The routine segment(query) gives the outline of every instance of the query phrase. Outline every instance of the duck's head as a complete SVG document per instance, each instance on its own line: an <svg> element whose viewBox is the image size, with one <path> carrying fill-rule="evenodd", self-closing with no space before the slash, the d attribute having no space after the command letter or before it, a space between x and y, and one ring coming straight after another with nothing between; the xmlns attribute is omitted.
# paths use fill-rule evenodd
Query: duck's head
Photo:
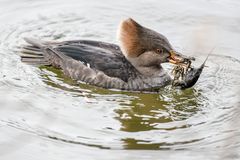
<svg viewBox="0 0 240 160"><path fill-rule="evenodd" d="M119 27L118 34L118 41L119 39L121 49L124 55L133 65L135 67L142 73L147 74L154 68L161 68L161 63L169 62L176 64L186 61L187 57L179 54L173 48L166 37L161 34L157 32L142 26L132 19L130 18L122 21Z"/></svg>

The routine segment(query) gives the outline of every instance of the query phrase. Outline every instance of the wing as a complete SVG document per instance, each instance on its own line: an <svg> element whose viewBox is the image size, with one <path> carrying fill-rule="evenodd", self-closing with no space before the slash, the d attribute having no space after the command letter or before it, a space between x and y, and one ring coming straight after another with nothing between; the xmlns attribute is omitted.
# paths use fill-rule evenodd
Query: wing
<svg viewBox="0 0 240 160"><path fill-rule="evenodd" d="M118 46L113 44L95 41L80 40L78 41L67 41L57 44L54 46L54 50L59 51L67 56L68 56L74 59L82 62L86 65L96 70L102 71L103 72L107 75L111 77L116 77L121 79L126 82L127 82L129 77L135 76L132 74L136 73L136 71L134 67L129 63L123 55L119 47Z"/></svg>

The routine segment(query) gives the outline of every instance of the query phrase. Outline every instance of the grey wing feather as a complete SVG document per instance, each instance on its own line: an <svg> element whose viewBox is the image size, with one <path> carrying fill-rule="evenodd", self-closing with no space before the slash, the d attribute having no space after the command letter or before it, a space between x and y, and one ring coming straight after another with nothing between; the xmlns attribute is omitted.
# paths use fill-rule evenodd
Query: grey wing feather
<svg viewBox="0 0 240 160"><path fill-rule="evenodd" d="M85 65L89 65L92 68L103 72L107 75L111 77L116 77L121 79L125 81L129 81L128 80L129 75L134 73L136 73L131 71L135 69L134 68L126 59L121 52L121 51L117 45L94 41L72 41L70 42L65 42L62 44L57 45L53 48L58 52L60 52L67 56L79 61L83 62Z"/></svg>
<svg viewBox="0 0 240 160"><path fill-rule="evenodd" d="M45 65L52 65L58 68L63 64L62 60L65 60L71 58L75 60L83 62L87 66L91 67L92 69L97 70L102 72L108 76L118 78L126 82L127 82L129 77L134 77L137 71L135 69L126 59L123 55L119 47L114 44L96 41L82 40L73 41L55 42L47 42L38 40L31 38L24 38L30 45L24 46L22 50L21 59L22 61L30 64Z"/></svg>

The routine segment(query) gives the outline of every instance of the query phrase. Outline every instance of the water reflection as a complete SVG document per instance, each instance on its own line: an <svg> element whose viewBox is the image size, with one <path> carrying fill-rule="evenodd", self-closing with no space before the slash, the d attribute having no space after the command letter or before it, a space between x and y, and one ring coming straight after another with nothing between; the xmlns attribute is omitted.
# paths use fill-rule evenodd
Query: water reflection
<svg viewBox="0 0 240 160"><path fill-rule="evenodd" d="M173 124L169 122L181 122L195 115L200 110L203 105L201 99L203 98L201 92L193 88L185 90L177 90L167 87L161 90L160 93L136 93L120 91L114 91L100 88L79 83L63 75L62 71L49 67L40 67L43 81L48 85L69 92L74 96L89 98L89 102L93 102L96 99L101 99L105 98L106 102L110 100L118 103L119 107L113 106L114 110L113 109L114 114L113 118L119 121L120 126L119 131L130 133L148 131L156 131L156 134L159 134L159 131L169 131L191 127L191 125L186 123L180 124ZM163 141L153 142L153 139L149 140L144 140L132 138L127 136L126 138L120 138L119 140L123 142L123 147L126 149L166 149L170 146L176 143L170 144ZM181 142L182 144L197 141L195 138L194 140ZM128 96L127 100L121 99L124 95ZM108 97L106 96L112 96L113 98Z"/></svg>
<svg viewBox="0 0 240 160"><path fill-rule="evenodd" d="M142 140L131 138L124 138L126 139L122 139L122 141L124 144L124 148L127 149L132 149L149 150L171 150L172 148L172 146L177 145L192 143L197 142L203 139L197 139L189 141L179 142L168 143L164 142L158 143L153 143L152 141Z"/></svg>
<svg viewBox="0 0 240 160"><path fill-rule="evenodd" d="M194 115L198 111L201 104L198 102L198 98L201 94L197 91L193 89L189 89L184 91L174 91L170 89L170 90L164 92L159 94L136 94L136 98L132 100L130 104L115 110L118 115L116 118L120 121L122 126L121 129L123 131L132 132L147 131L151 130L162 129L160 124L169 122L178 121L184 120ZM171 125L169 128L163 128L170 130L175 128Z"/></svg>
<svg viewBox="0 0 240 160"><path fill-rule="evenodd" d="M122 140L124 144L124 148L129 149L137 149L148 150L161 149L159 148L164 149L171 149L167 147L161 148L162 145L166 146L165 145L167 144L162 143L151 143L151 141L139 140L131 138L125 138L127 139L122 139Z"/></svg>

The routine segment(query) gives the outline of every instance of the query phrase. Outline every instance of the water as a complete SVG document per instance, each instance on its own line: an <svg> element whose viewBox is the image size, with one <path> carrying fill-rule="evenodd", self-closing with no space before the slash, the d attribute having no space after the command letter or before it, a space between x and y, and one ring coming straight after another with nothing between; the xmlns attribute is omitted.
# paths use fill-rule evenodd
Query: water
<svg viewBox="0 0 240 160"><path fill-rule="evenodd" d="M143 160L150 159L217 159L240 159L240 131L239 126L240 102L239 98L240 84L240 49L239 45L240 37L240 2L236 0L228 1L200 0L196 2L188 0L182 1L173 0L168 2L153 0L114 1L106 0L93 1L73 0L66 1L52 0L15 0L11 1L1 0L0 5L0 107L0 159L88 159L108 160L116 159ZM23 37L37 37L47 40L58 40L91 39L117 43L115 36L119 21L127 17L132 17L147 27L152 28L167 36L176 49L186 54L197 57L196 65L201 63L211 49L215 48L199 81L193 88L183 91L166 88L162 90L160 94L134 93L107 90L77 83L63 76L61 72L50 67L42 67L38 68L21 63L18 54L19 47L25 44Z"/></svg>

